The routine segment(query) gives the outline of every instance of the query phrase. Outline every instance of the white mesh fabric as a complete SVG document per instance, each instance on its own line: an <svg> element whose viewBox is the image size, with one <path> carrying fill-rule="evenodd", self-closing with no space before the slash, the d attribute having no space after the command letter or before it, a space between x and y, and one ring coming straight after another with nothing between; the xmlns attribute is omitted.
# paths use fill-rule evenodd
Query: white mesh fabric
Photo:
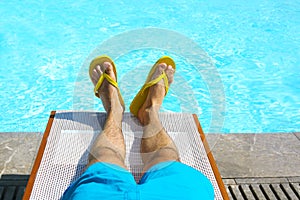
<svg viewBox="0 0 300 200"><path fill-rule="evenodd" d="M87 162L89 149L97 135L101 132L106 118L106 114L97 112L67 111L57 111L52 125L40 166L37 173L30 199L39 200L59 199L67 187L81 175ZM215 199L223 199L220 192L206 153L192 115L179 113L160 113L160 119L166 130L176 144L178 148L182 162L200 171L210 179L214 187L215 193ZM125 113L124 116L122 126L126 144L126 164L134 176L136 181L140 179L143 166L140 155L140 141L142 134L142 128L135 118L129 113Z"/></svg>

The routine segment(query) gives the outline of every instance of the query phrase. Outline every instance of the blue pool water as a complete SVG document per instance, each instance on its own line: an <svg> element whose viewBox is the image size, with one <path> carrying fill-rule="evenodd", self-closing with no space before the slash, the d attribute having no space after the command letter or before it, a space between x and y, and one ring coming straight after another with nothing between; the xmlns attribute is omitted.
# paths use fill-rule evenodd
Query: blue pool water
<svg viewBox="0 0 300 200"><path fill-rule="evenodd" d="M200 0L188 1L179 0L170 2L136 1L129 0L119 1L51 1L13 1L0 1L0 125L0 132L27 132L44 130L51 110L103 110L99 102L92 94L92 88L87 76L88 63L94 56L103 52L112 54L116 62L121 90L127 107L145 78L149 67L161 56L166 54L172 56L177 64L175 81L163 105L162 111L197 113L205 132L239 133L290 132L300 131L300 3L296 0L289 1L271 0L236 1L232 0L224 1L219 0L205 1Z"/></svg>

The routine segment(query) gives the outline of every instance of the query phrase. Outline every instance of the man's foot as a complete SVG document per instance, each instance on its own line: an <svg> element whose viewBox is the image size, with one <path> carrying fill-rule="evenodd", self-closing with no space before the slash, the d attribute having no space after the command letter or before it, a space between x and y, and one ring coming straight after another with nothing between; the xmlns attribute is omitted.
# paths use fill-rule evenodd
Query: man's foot
<svg viewBox="0 0 300 200"><path fill-rule="evenodd" d="M118 89L116 88L112 85L105 79L104 80L98 91L104 107L107 112L114 111L112 112L123 113L124 109L119 98L118 93ZM114 73L112 64L108 62L105 62L101 65L97 65L93 71L92 74L92 81L94 85L96 85L101 75L104 73L108 74L112 79L116 81L116 78Z"/></svg>
<svg viewBox="0 0 300 200"><path fill-rule="evenodd" d="M149 120L149 112L153 110L153 109L158 112L159 109L163 101L165 94L166 90L165 89L165 85L163 79L158 82L158 83L154 85L149 88L149 92L145 102L144 103L141 107L138 112L138 118L143 125L147 124ZM152 77L152 80L156 78L162 74L164 70L167 76L169 85L173 82L175 70L170 65L168 66L164 63L162 63L158 65L158 66Z"/></svg>

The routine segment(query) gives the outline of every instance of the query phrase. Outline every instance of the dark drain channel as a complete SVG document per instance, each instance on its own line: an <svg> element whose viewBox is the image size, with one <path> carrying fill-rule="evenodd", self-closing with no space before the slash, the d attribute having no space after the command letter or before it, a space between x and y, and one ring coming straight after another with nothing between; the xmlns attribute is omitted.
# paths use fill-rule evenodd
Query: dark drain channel
<svg viewBox="0 0 300 200"><path fill-rule="evenodd" d="M227 185L227 189L230 199L235 200L300 200L300 183L277 183L275 184L249 184L231 185Z"/></svg>

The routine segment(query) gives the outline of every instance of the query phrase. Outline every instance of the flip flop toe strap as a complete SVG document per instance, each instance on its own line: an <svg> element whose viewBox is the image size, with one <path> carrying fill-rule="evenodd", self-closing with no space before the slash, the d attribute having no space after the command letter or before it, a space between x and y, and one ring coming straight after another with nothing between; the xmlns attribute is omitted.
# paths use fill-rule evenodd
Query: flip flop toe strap
<svg viewBox="0 0 300 200"><path fill-rule="evenodd" d="M94 92L97 97L100 97L100 95L98 91L102 84L105 78L111 85L112 85L117 88L118 88L118 83L109 76L108 74L104 73L100 76L100 77L96 85L95 84Z"/></svg>
<svg viewBox="0 0 300 200"><path fill-rule="evenodd" d="M161 75L145 84L143 88L142 94L144 94L144 91L148 88L156 84L162 79L164 80L165 88L165 95L167 94L169 87L168 80L167 76L165 72L164 71Z"/></svg>

